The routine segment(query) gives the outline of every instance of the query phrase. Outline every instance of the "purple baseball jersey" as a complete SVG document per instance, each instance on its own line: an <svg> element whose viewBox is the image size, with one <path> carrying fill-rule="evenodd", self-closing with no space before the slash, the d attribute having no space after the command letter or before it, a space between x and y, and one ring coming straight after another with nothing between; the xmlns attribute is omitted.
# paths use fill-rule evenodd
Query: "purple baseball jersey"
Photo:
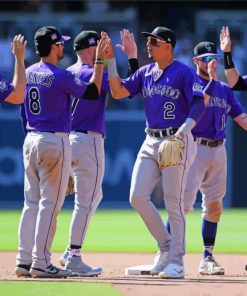
<svg viewBox="0 0 247 296"><path fill-rule="evenodd" d="M214 89L213 94L210 98L206 108L205 112L195 127L192 132L195 137L200 137L207 138L215 140L221 140L226 138L225 131L226 126L226 122L228 115L233 118L237 117L244 112L239 102L235 97L233 92L227 84L221 81L216 81L216 85ZM205 87L209 81L200 78L200 83Z"/></svg>
<svg viewBox="0 0 247 296"><path fill-rule="evenodd" d="M0 75L0 103L4 101L10 94L14 89L13 85L7 80L5 79Z"/></svg>
<svg viewBox="0 0 247 296"><path fill-rule="evenodd" d="M203 96L202 91L202 87L198 78L198 77L194 71L186 65L176 60L163 71L160 71L157 64L153 63L142 67L131 76L129 78L122 80L124 86L132 96L138 93L142 93L144 100L144 105L146 116L146 126L152 129L161 129L171 127L180 127L186 119L189 113L192 101L194 96Z"/></svg>
<svg viewBox="0 0 247 296"><path fill-rule="evenodd" d="M73 76L72 73L66 70L58 68L52 64L40 62L31 66L26 70L27 84L25 102L25 113L27 120L27 130L55 132L71 132L71 104L70 95L81 97L87 88L87 84L78 77Z"/></svg>
<svg viewBox="0 0 247 296"><path fill-rule="evenodd" d="M104 134L106 133L105 120L105 109L106 93L110 90L109 85L108 79L108 75L106 70L104 70L103 74L101 92L98 100L93 100L79 99L73 96L72 113L72 130L89 130L98 132ZM77 62L77 63L71 66L67 70L69 71L76 77L84 81L88 82L93 74L94 68L87 64L82 64Z"/></svg>

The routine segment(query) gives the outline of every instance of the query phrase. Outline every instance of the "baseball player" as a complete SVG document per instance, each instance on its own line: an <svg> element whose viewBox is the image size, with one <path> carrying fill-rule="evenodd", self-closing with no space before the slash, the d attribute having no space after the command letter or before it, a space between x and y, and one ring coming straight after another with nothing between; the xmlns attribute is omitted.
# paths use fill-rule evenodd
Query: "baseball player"
<svg viewBox="0 0 247 296"><path fill-rule="evenodd" d="M19 104L23 103L24 99L26 83L25 68L25 64L24 62L27 42L21 34L15 36L11 44L13 54L15 58L15 68L12 83L5 79L0 75L0 104L4 101L14 104Z"/></svg>
<svg viewBox="0 0 247 296"><path fill-rule="evenodd" d="M139 213L150 232L157 242L159 249L150 274L158 274L162 278L175 278L179 279L184 277L183 257L185 253L185 222L183 200L183 193L186 182L188 170L194 159L196 152L196 144L190 132L205 109L202 88L196 74L187 66L175 59L173 53L176 42L174 31L164 27L157 27L151 33L145 32L141 33L147 38L147 48L149 57L155 62L142 67L127 79L121 80L118 75L113 52L110 41L108 52L108 76L113 97L118 99L139 93L143 95L146 117L146 138L138 154L133 171L130 192L130 203ZM170 136L183 138L184 143L183 164L161 170L158 165L158 148L162 141ZM155 186L162 178L165 205L170 219L171 227L171 236L167 230L159 213L150 200L150 196Z"/></svg>
<svg viewBox="0 0 247 296"><path fill-rule="evenodd" d="M200 82L205 88L210 78L215 80L214 88L212 92L212 96L205 102L206 106L206 110L202 117L195 127L192 131L197 143L197 153L194 161L189 170L184 196L184 202L185 212L188 213L192 211L198 189L202 194L202 235L204 247L202 259L199 266L199 273L205 275L223 275L226 271L216 261L213 254L217 231L217 227L220 219L223 208L223 198L226 192L227 158L225 145L226 137L225 133L226 123L228 116L232 117L235 121L246 130L247 128L247 114L244 113L243 109L227 84L217 80L216 70L218 54L215 44L210 42L205 41L196 45L194 49L194 56L193 60L196 67Z"/></svg>
<svg viewBox="0 0 247 296"><path fill-rule="evenodd" d="M81 258L81 248L85 238L86 232L92 216L94 213L102 198L102 185L105 165L104 148L104 138L106 133L105 120L106 93L110 90L109 85L107 71L105 70L103 74L102 85L99 100L91 101L73 98L72 111L72 130L70 134L70 143L72 150L72 167L75 191L75 204L70 227L69 245L60 259L61 265L72 271L73 275L84 276L96 276L102 272L102 268L93 268L84 263ZM77 55L77 62L67 69L76 76L80 77L84 81L89 81L93 73L93 66L95 62L96 48L97 43L100 38L97 32L93 31L83 31L74 39L74 49ZM130 68L134 73L133 65L136 65L137 59L137 50L133 35L128 32L128 30L124 30L120 32L122 43L117 46L128 55ZM103 63L103 61L96 61L96 63Z"/></svg>
<svg viewBox="0 0 247 296"><path fill-rule="evenodd" d="M230 31L228 27L222 27L220 35L220 45L222 52L223 50L224 57L225 73L228 83L232 89L232 90L237 91L246 91L247 89L247 75L241 76L238 72L234 65L232 58L231 48L231 44ZM245 266L245 270L247 271L247 263Z"/></svg>
<svg viewBox="0 0 247 296"><path fill-rule="evenodd" d="M48 26L38 29L34 37L36 52L41 57L41 61L31 66L26 70L27 84L26 95L24 104L27 121L27 134L24 142L23 151L25 175L24 180L24 192L25 200L19 227L19 245L16 260L17 265L15 271L17 276L24 276L56 278L66 277L70 275L69 271L60 269L52 265L50 249L54 237L56 226L56 218L63 203L70 170L71 158L71 150L69 140L69 133L71 129L71 111L70 94L79 98L97 99L101 88L103 68L102 63L96 63L93 77L88 84L83 81L77 76L73 76L69 71L57 68L58 61L63 58L64 45L71 37L62 35L55 27ZM96 61L101 61L103 57L103 51L106 45L106 38L102 38L96 50Z"/></svg>

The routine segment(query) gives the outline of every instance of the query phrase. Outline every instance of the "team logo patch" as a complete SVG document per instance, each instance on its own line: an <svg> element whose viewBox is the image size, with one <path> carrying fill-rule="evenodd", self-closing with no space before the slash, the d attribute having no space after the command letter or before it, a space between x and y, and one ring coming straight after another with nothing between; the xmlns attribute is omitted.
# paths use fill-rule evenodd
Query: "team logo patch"
<svg viewBox="0 0 247 296"><path fill-rule="evenodd" d="M91 37L93 38L88 39L88 42L90 46L97 44L96 43L96 42L95 38Z"/></svg>
<svg viewBox="0 0 247 296"><path fill-rule="evenodd" d="M55 33L54 32L51 36L52 41L53 40L56 40L57 38L57 34Z"/></svg>
<svg viewBox="0 0 247 296"><path fill-rule="evenodd" d="M199 83L195 83L193 86L193 91L198 91L202 92L203 88L202 87Z"/></svg>
<svg viewBox="0 0 247 296"><path fill-rule="evenodd" d="M0 81L0 91L1 93L5 93L8 89L8 87L5 81Z"/></svg>
<svg viewBox="0 0 247 296"><path fill-rule="evenodd" d="M83 84L83 82L80 78L80 74L78 73L74 73L74 80L77 85L82 86Z"/></svg>
<svg viewBox="0 0 247 296"><path fill-rule="evenodd" d="M208 51L211 52L213 51L211 45L210 44L206 44L205 46Z"/></svg>

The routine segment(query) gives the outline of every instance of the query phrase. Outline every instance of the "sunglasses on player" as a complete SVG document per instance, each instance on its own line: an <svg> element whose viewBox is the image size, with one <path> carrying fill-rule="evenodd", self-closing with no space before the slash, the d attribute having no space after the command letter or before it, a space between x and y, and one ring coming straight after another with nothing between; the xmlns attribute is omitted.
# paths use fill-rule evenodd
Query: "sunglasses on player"
<svg viewBox="0 0 247 296"><path fill-rule="evenodd" d="M199 57L197 58L203 62L208 63L213 60L217 60L218 58L218 56L214 55L208 55L210 56Z"/></svg>
<svg viewBox="0 0 247 296"><path fill-rule="evenodd" d="M159 47L158 42L163 42L161 41L165 42L164 41L151 36L148 36L147 39L150 44L154 46Z"/></svg>

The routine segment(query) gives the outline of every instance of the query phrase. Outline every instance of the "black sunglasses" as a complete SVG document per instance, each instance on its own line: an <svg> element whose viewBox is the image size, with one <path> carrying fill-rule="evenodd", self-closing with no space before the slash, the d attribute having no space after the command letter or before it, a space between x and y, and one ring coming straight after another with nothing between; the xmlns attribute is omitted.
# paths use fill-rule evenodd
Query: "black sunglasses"
<svg viewBox="0 0 247 296"><path fill-rule="evenodd" d="M150 36L148 36L147 39L150 44L154 46L159 47L158 42L162 40L160 40L154 37Z"/></svg>

